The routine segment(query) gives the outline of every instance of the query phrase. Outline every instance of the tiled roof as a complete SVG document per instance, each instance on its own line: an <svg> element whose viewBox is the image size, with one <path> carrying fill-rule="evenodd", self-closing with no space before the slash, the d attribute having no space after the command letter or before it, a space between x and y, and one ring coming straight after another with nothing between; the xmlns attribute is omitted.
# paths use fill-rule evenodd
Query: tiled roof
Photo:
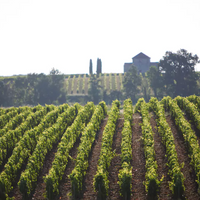
<svg viewBox="0 0 200 200"><path fill-rule="evenodd" d="M150 57L149 57L143 53L141 52L134 57L132 58L146 58L150 59Z"/></svg>

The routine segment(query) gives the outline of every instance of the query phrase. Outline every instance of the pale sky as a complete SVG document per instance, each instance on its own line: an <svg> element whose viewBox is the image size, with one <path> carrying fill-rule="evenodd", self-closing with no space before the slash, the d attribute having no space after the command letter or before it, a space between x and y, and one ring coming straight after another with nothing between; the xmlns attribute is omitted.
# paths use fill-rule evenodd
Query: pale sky
<svg viewBox="0 0 200 200"><path fill-rule="evenodd" d="M200 0L130 0L132 1L103 0L99 1L95 0L25 0L0 0L0 76L5 76L17 74L40 73L48 74L53 67L65 74L89 73L89 60L92 59L93 63L93 71L96 71L96 66L97 58L102 59L102 73L122 73L124 62L132 62L132 57L141 52L151 57L151 62L155 62L160 60L164 56L166 51L176 52L182 48L200 57ZM200 71L200 65L196 69Z"/></svg>

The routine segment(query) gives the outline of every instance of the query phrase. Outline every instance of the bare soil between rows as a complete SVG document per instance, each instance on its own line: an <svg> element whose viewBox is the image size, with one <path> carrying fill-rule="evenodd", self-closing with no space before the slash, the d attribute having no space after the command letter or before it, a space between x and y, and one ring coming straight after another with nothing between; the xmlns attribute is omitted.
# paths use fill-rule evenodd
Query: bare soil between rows
<svg viewBox="0 0 200 200"><path fill-rule="evenodd" d="M141 124L142 123L142 119L139 114L133 114L132 139L132 179L131 200L143 200L147 199L147 196L143 182L145 181L145 158L143 149ZM167 114L166 119L171 129L174 136L178 159L180 164L184 162L184 167L181 169L185 177L185 191L184 196L189 200L196 200L200 199L200 196L197 191L197 184L195 181L195 174L190 164L190 160L185 142L181 134L175 125L173 119ZM159 179L164 176L157 199L164 200L173 199L173 195L169 188L169 184L170 178L168 174L167 158L165 156L166 151L164 146L162 143L162 139L157 130L156 118L152 113L150 121L154 133L155 151L156 155L155 156L158 166L158 173ZM121 168L121 134L123 126L123 118L120 118L116 125L116 131L113 138L113 144L112 149L116 154L112 160L109 172L109 195L107 200L120 200L124 199L120 195L119 186L117 182L118 180L118 173ZM85 200L93 200L97 199L97 195L94 191L93 182L93 178L96 172L100 153L102 136L104 128L107 122L107 117L102 122L95 141L89 158L89 165L83 184L83 191L82 196L78 199ZM75 161L77 154L77 149L80 143L78 139L74 146L70 152L70 156L72 157L67 164L65 172L59 188L60 190L59 195L54 199L56 200L60 199L67 200L71 199L70 195L71 191L71 184L68 177L75 165ZM32 199L37 200L47 199L44 196L45 186L43 178L48 172L51 166L57 147L54 147L51 152L48 153L42 170L39 177L37 186L32 196ZM12 193L16 200L23 199L19 191L15 186Z"/></svg>

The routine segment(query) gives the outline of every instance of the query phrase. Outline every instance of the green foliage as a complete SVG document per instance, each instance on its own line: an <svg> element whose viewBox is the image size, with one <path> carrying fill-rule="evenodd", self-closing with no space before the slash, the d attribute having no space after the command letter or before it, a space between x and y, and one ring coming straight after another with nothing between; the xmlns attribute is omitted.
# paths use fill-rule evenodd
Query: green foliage
<svg viewBox="0 0 200 200"><path fill-rule="evenodd" d="M162 77L161 73L158 69L157 67L153 66L152 65L147 73L147 76L150 83L150 85L154 93L154 95L156 98L161 97L162 97L162 92L164 88L163 89Z"/></svg>
<svg viewBox="0 0 200 200"><path fill-rule="evenodd" d="M151 89L150 86L149 80L146 75L142 75L140 72L141 81L142 79L141 84L141 91L143 94L143 98L146 99L144 100L148 102L150 98Z"/></svg>
<svg viewBox="0 0 200 200"><path fill-rule="evenodd" d="M76 81L76 76L74 75L71 81L71 93L72 95L74 91L75 79Z"/></svg>
<svg viewBox="0 0 200 200"><path fill-rule="evenodd" d="M130 99L134 102L136 102L136 96L139 92L140 91L138 87L139 86L141 85L141 78L139 74L138 75L137 67L133 65L132 65L129 70L124 76L123 86L125 94L126 99L127 98L132 98Z"/></svg>
<svg viewBox="0 0 200 200"><path fill-rule="evenodd" d="M9 194L14 186L12 186L27 160L28 164L25 171L21 175L18 185L23 194L25 199L28 199L37 184L37 178L43 165L46 154L51 150L53 144L61 140L58 146L58 150L49 173L45 178L46 188L46 195L48 199L53 200L59 192L59 184L61 180L70 156L69 152L78 138L82 135L75 167L69 176L72 184L72 194L74 198L79 199L82 191L84 177L88 167L88 161L89 155L102 119L107 115L107 107L105 102L101 102L96 107L91 101L83 107L77 104L70 108L67 104L62 105L58 107L51 105L44 106L39 105L32 108L26 107L4 109L0 108L0 118L2 127L0 130L0 165L7 159L7 155L12 154L0 175L0 198L3 200L10 199ZM176 200L182 198L185 190L184 183L185 179L181 170L184 164L179 164L173 136L171 129L165 118L165 110L170 112L175 121L177 127L183 135L191 162L193 168L196 175L196 181L198 185L198 191L200 194L200 149L197 138L189 123L192 122L200 131L200 118L198 108L200 102L199 97L193 95L186 98L178 96L173 101L170 96L163 98L160 102L155 98L151 98L147 105L143 98L139 99L135 107L135 112L139 112L142 117L142 136L144 153L146 162L145 166L146 170L144 185L149 198L154 199L157 195L162 179L158 181L157 166L155 155L153 133L150 122L149 109L156 114L157 128L166 150L168 173L170 177L169 186ZM107 124L103 132L102 145L96 174L94 178L94 187L101 199L106 199L109 192L108 170L112 159L115 154L112 150L113 137L119 115L120 102L116 99L112 105ZM124 101L124 125L122 130L121 153L121 168L118 175L119 180L120 192L124 199L130 199L131 193L132 168L130 163L132 159L132 149L131 145L132 137L132 132L131 128L133 109L131 98ZM190 121L186 120L181 109L190 117Z"/></svg>
<svg viewBox="0 0 200 200"><path fill-rule="evenodd" d="M10 120L18 114L25 110L26 109L27 111L27 106L24 110L24 108L20 108L20 109L12 107L14 108L10 109L10 112L8 112L4 114L3 113L0 117L0 128L2 129L9 121Z"/></svg>
<svg viewBox="0 0 200 200"><path fill-rule="evenodd" d="M158 192L160 186L160 182L162 182L158 180L157 167L157 163L155 160L154 140L154 136L153 138L154 133L152 130L151 123L150 125L149 110L149 105L145 103L144 99L142 98L140 99L139 99L137 104L136 105L135 110L136 112L140 112L142 117L142 121L143 121L141 126L142 128L142 136L144 147L144 151L146 162L145 168L146 168L145 180L144 185L149 197L151 198L155 198Z"/></svg>
<svg viewBox="0 0 200 200"><path fill-rule="evenodd" d="M95 138L96 134L100 127L100 125L102 121L105 116L104 114L106 109L103 109L102 106L106 104L102 103L100 104L102 105L97 105L95 110L90 121L82 133L81 142L78 148L78 154L76 159L76 163L75 167L69 176L70 180L71 180L72 190L72 194L74 198L76 198L80 196L82 189L83 180L87 169L88 167L88 160L89 154L91 150L92 145L95 140Z"/></svg>
<svg viewBox="0 0 200 200"><path fill-rule="evenodd" d="M101 59L98 58L97 61L97 70L96 71L97 75L101 74L102 72L102 64Z"/></svg>
<svg viewBox="0 0 200 200"><path fill-rule="evenodd" d="M50 70L50 75L57 75L62 73L57 69L53 68L52 68L51 72Z"/></svg>
<svg viewBox="0 0 200 200"><path fill-rule="evenodd" d="M162 73L163 81L164 84L166 89L166 94L169 95L174 98L174 97L179 95L182 96L188 96L194 94L197 90L197 80L198 76L195 72L195 68L194 68L197 63L199 63L199 59L197 55L193 55L185 50L184 49L180 49L177 53L174 53L167 51L165 55L160 61L158 65L160 73Z"/></svg>
<svg viewBox="0 0 200 200"><path fill-rule="evenodd" d="M15 130L9 130L1 137L0 138L0 150L1 148L0 155L0 166L4 162L8 154L13 150L16 145L26 133L28 131L36 127L41 121L47 113L54 109L54 106L47 106L45 107L39 106L32 108L37 112L33 113L30 113L29 115L24 122L19 125ZM3 129L2 130L3 132Z"/></svg>
<svg viewBox="0 0 200 200"><path fill-rule="evenodd" d="M200 156L200 149L198 141L196 136L194 132L191 127L191 125L185 118L182 111L181 110L178 105L176 100L173 100L169 97L162 99L162 103L165 105L166 109L170 111L171 116L175 119L175 122L182 134L186 144L188 148L188 152L191 159L191 163L190 164L192 165L196 175L196 181L198 185L198 193L200 193L200 162L199 164ZM177 99L178 101L181 99Z"/></svg>
<svg viewBox="0 0 200 200"><path fill-rule="evenodd" d="M94 74L93 73L93 68L92 59L90 59L89 72L90 75Z"/></svg>
<svg viewBox="0 0 200 200"><path fill-rule="evenodd" d="M108 120L103 132L101 148L100 156L98 162L97 171L95 176L94 177L94 182L93 184L96 191L98 191L98 195L99 197L104 199L108 194L108 190L109 188L108 183L109 185L108 175L108 171L112 158L113 153L112 150L113 136L115 132L116 124L119 117L119 111L120 103L118 100L114 100L112 104L111 110L109 113L109 115Z"/></svg>
<svg viewBox="0 0 200 200"><path fill-rule="evenodd" d="M49 75L39 74L29 74L26 76L18 76L14 78L10 81L6 79L3 79L0 83L0 106L13 106L28 105L26 104L33 105L40 104L42 105L54 103L56 100L60 103L64 103L66 100L66 90L64 86L65 86L65 78L58 70L54 69L52 69Z"/></svg>
<svg viewBox="0 0 200 200"><path fill-rule="evenodd" d="M12 135L9 139L10 139L8 143L3 143L7 145L16 146L13 150L12 154L8 161L4 167L4 171L0 174L0 195L4 200L8 194L12 189L12 185L16 178L19 171L26 160L31 154L35 148L36 145L39 138L42 134L45 129L52 126L55 122L58 117L59 113L61 113L65 111L69 106L66 104L60 106L56 109L50 112L49 111L55 107L53 106L47 106L40 110L34 113L36 114L33 115L29 117L33 119L31 120L30 118L30 124L29 123L24 126L25 130L28 130L21 136L19 131ZM45 117L42 121L42 118L45 116L44 111L49 112ZM20 141L16 144L17 138L20 137ZM29 128L27 129L26 126L31 127L29 126L32 125L32 129ZM4 154L6 150L0 152L0 153ZM38 123L39 125L34 128L33 127ZM14 139L11 137L15 136L15 138ZM12 145L10 144L15 143ZM5 145L4 150L6 147Z"/></svg>
<svg viewBox="0 0 200 200"><path fill-rule="evenodd" d="M85 85L86 75L84 75L83 78L82 91L83 94L85 94Z"/></svg>
<svg viewBox="0 0 200 200"><path fill-rule="evenodd" d="M24 172L23 171L21 175L18 184L19 188L24 197L27 198L31 193L35 187L37 182L37 178L42 167L45 159L46 154L52 149L53 145L54 144L58 141L59 141L67 127L71 125L73 122L81 106L75 105L71 107L65 112L59 116L57 122L49 128L43 132L39 139L35 148L32 155L29 158L28 163Z"/></svg>
<svg viewBox="0 0 200 200"><path fill-rule="evenodd" d="M184 98L179 96L174 99L178 102L177 103L181 109L182 109L188 114L190 118L194 123L197 129L200 130L200 115L197 107L186 98Z"/></svg>
<svg viewBox="0 0 200 200"><path fill-rule="evenodd" d="M150 102L150 106L151 108L155 113L157 117L157 121L158 131L161 135L162 137L162 142L165 146L166 150L166 155L168 159L168 163L167 165L169 168L169 173L171 180L169 183L169 187L174 195L175 198L178 199L182 197L185 189L184 184L184 177L181 171L181 167L179 164L177 154L175 147L174 139L173 134L169 125L166 120L165 115L165 111L163 105L155 98L151 98Z"/></svg>
<svg viewBox="0 0 200 200"><path fill-rule="evenodd" d="M19 114L18 114L11 119L13 120L9 120L9 122L1 129L0 130L0 137L1 137L5 134L10 130L14 130L15 129L24 121L25 121L29 114L31 113L32 109L26 109L28 110L23 112Z"/></svg>
<svg viewBox="0 0 200 200"><path fill-rule="evenodd" d="M89 89L88 94L90 97L91 101L95 102L93 103L95 104L99 103L101 99L101 89L100 91L101 86L98 84L100 80L100 79L96 77L98 76L93 75L90 76L89 85Z"/></svg>
<svg viewBox="0 0 200 200"><path fill-rule="evenodd" d="M46 184L46 194L48 199L51 200L55 199L55 197L59 192L59 183L63 176L66 166L68 162L69 152L80 135L89 121L94 111L94 105L92 102L88 102L84 107L84 108L80 110L73 124L69 127L67 129L63 135L61 139L61 142L59 143L57 152L55 155L54 162L53 160L52 166L45 178L44 180Z"/></svg>
<svg viewBox="0 0 200 200"><path fill-rule="evenodd" d="M195 95L190 95L192 96L188 96L187 99L191 102L195 104L199 112L200 112L200 97Z"/></svg>
<svg viewBox="0 0 200 200"><path fill-rule="evenodd" d="M131 164L132 154L132 145L131 147L132 139L132 126L131 128L133 111L132 101L129 99L128 99L124 101L124 126L122 132L121 152L121 157L122 169L120 170L118 175L119 179L118 183L120 186L120 194L126 199L130 199L131 191L132 170Z"/></svg>

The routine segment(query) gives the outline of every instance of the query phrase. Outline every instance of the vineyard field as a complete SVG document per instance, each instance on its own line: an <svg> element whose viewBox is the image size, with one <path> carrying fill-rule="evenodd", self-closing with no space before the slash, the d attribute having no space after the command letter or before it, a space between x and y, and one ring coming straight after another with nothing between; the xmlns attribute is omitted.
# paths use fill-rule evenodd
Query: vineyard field
<svg viewBox="0 0 200 200"><path fill-rule="evenodd" d="M88 88L89 84L90 76L89 76L85 74L83 75L73 75L66 77L65 82L66 80L66 86L67 94L70 95L88 95ZM123 80L124 74L118 74L111 73L107 74L102 74L98 77L99 81L100 79L99 84L102 88L102 89L106 89L109 93L110 92L114 90L121 91L121 89L123 86Z"/></svg>
<svg viewBox="0 0 200 200"><path fill-rule="evenodd" d="M65 104L57 106L51 105L42 106L1 109L0 114L1 129L0 144L1 148L0 153L0 200L7 200L11 199L20 200L24 199L45 200L68 200L72 199L81 200L97 200L101 199L112 200L147 200L196 199L200 199L200 104L200 97L193 95L188 97L177 97L173 99L165 97L160 101L153 97L147 104L142 97L133 107L131 99L125 100L121 106L118 100L113 101L109 112L104 101L96 105L89 101L84 107L76 103L72 106ZM108 79L114 78L112 87L116 87L115 76L107 76ZM79 77L79 81L83 82L83 77ZM84 90L80 86L79 91Z"/></svg>

